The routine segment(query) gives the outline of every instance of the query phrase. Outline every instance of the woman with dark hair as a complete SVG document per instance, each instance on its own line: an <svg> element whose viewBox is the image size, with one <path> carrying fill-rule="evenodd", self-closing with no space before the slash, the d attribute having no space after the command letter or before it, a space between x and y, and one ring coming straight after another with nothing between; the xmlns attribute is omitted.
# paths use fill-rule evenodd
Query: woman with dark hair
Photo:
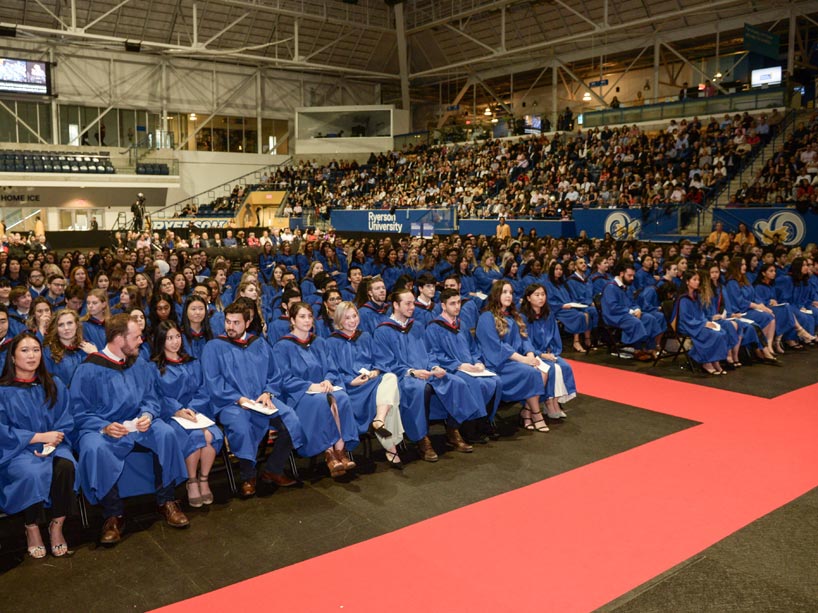
<svg viewBox="0 0 818 613"><path fill-rule="evenodd" d="M576 397L576 386L572 368L569 363L561 357L562 345L558 324L549 306L546 290L542 285L534 284L527 287L524 293L521 309L529 336L529 340L537 355L549 368L549 375L546 382L545 395L546 401L545 405L548 417L554 419L567 417L560 406Z"/></svg>
<svg viewBox="0 0 818 613"><path fill-rule="evenodd" d="M175 322L167 320L159 324L154 334L152 361L157 369L156 388L158 397L162 399L163 419L171 425L185 459L188 476L187 486L188 503L195 508L211 504L214 499L208 483L209 474L223 441L223 434L216 424L204 381L201 363L183 349L183 333ZM186 422L196 423L201 414L213 424L199 428L190 428Z"/></svg>
<svg viewBox="0 0 818 613"><path fill-rule="evenodd" d="M723 297L723 287L721 281L721 271L718 263L714 262L706 269L708 274L702 275L698 293L700 303L704 313L708 320L718 323L727 334L728 352L727 363L733 367L741 367L742 365L739 359L739 352L742 345L753 345L758 350L758 337L752 325L737 319L727 319L725 311Z"/></svg>
<svg viewBox="0 0 818 613"><path fill-rule="evenodd" d="M335 289L325 290L322 299L322 303L316 320L315 329L318 336L322 338L328 338L332 333L334 329L334 325L333 320L336 308L342 301L341 291Z"/></svg>
<svg viewBox="0 0 818 613"><path fill-rule="evenodd" d="M264 283L269 283L272 278L272 273L276 264L274 251L272 241L267 241L262 245L262 249L258 259L259 273Z"/></svg>
<svg viewBox="0 0 818 613"><path fill-rule="evenodd" d="M333 244L329 242L325 242L321 244L319 255L317 255L318 260L322 262L324 267L324 271L331 275L340 285L346 282L346 275L347 269L346 258L340 259Z"/></svg>
<svg viewBox="0 0 818 613"><path fill-rule="evenodd" d="M177 322L181 319L183 302L183 298L182 295L177 293L176 288L171 275L166 275L159 278L155 285L155 293L161 293L171 298L175 313Z"/></svg>
<svg viewBox="0 0 818 613"><path fill-rule="evenodd" d="M52 318L49 323L44 342L44 361L47 369L53 376L58 378L68 387L74 372L89 354L96 352L97 348L83 339L82 328L78 314L70 309L64 309L57 312Z"/></svg>
<svg viewBox="0 0 818 613"><path fill-rule="evenodd" d="M289 308L291 331L277 342L274 348L277 359L277 367L281 375L285 402L294 408L303 429L306 442L297 450L302 456L311 457L323 452L331 477L338 477L355 468L355 462L348 457L346 450L354 448L359 442L359 435L353 411L348 396L344 390L341 376L329 359L325 341L311 333L314 324L312 311L309 305L299 301Z"/></svg>
<svg viewBox="0 0 818 613"><path fill-rule="evenodd" d="M704 371L712 375L722 375L727 373L722 368L720 362L727 359L730 348L727 327L730 323L726 322L723 328L720 323L710 321L702 307L699 297L699 290L702 279L701 274L697 271L686 271L683 278L687 290L681 294L675 305L674 312L674 320L679 332L689 337L693 343L689 353L692 359L699 363Z"/></svg>
<svg viewBox="0 0 818 613"><path fill-rule="evenodd" d="M137 289L138 303L131 306L134 306L142 309L146 309L150 303L153 295L153 280L145 273L140 272L135 275L134 280L134 284Z"/></svg>
<svg viewBox="0 0 818 613"><path fill-rule="evenodd" d="M765 345L762 350L763 358L767 360L776 360L773 348L776 333L775 318L770 308L756 301L753 289L746 277L746 264L742 257L731 259L727 273L727 281L724 292L725 307L729 316L736 318L748 319L760 327L765 339Z"/></svg>
<svg viewBox="0 0 818 613"><path fill-rule="evenodd" d="M292 254L292 244L288 241L286 241L281 244L281 249L276 257L277 262L284 265L289 271L293 272L297 279L300 278L300 273L297 261L296 255Z"/></svg>
<svg viewBox="0 0 818 613"><path fill-rule="evenodd" d="M178 324L173 298L166 294L157 292L151 299L149 313L149 324L152 331L157 329L159 323L166 320L171 320Z"/></svg>
<svg viewBox="0 0 818 613"><path fill-rule="evenodd" d="M759 259L757 255L753 253L749 253L743 256L747 266L745 275L751 284L755 284L759 271Z"/></svg>
<svg viewBox="0 0 818 613"><path fill-rule="evenodd" d="M315 245L310 241L303 243L302 253L300 253L296 256L296 260L298 268L298 275L300 279L313 278L310 274L311 269L314 262L318 261L315 252ZM323 262L322 266L321 270L323 270Z"/></svg>
<svg viewBox="0 0 818 613"><path fill-rule="evenodd" d="M183 338L184 352L198 359L201 357L205 344L214 337L208 317L208 307L206 299L194 293L189 296L184 307L181 327Z"/></svg>
<svg viewBox="0 0 818 613"><path fill-rule="evenodd" d="M152 330L144 313L140 308L132 308L128 313L130 319L134 321L139 327L142 340L139 350L139 358L149 361L151 357L152 335Z"/></svg>
<svg viewBox="0 0 818 613"><path fill-rule="evenodd" d="M790 311L794 318L796 330L799 339L806 344L814 344L818 339L814 336L818 317L818 308L813 297L812 289L809 284L809 268L808 261L799 255L791 261L789 273L776 282L775 287L776 299L782 303L788 303Z"/></svg>
<svg viewBox="0 0 818 613"><path fill-rule="evenodd" d="M525 323L515 307L513 289L510 283L500 280L492 285L484 311L479 317L476 332L476 337L489 369L495 372L502 380L502 400L506 402L525 401L525 406L519 415L524 429L544 432L548 431L540 406L540 397L544 395L548 377L540 367L541 362L537 357L534 348L529 340Z"/></svg>
<svg viewBox="0 0 818 613"><path fill-rule="evenodd" d="M53 310L51 305L45 297L41 296L35 298L29 311L29 316L27 322L27 329L36 335L42 343L47 332L48 326L53 314Z"/></svg>
<svg viewBox="0 0 818 613"><path fill-rule="evenodd" d="M469 259L464 255L459 258L456 267L457 274L460 278L461 290L461 296L472 296L476 290L475 280L473 276Z"/></svg>
<svg viewBox="0 0 818 613"><path fill-rule="evenodd" d="M544 285L551 309L554 313L557 321L562 323L568 333L573 334L573 349L580 353L586 353L587 351L580 341L580 334L584 335L586 346L591 347L591 320L589 315L585 312L586 308L580 308L572 300L566 281L562 264L555 260L549 268L548 277Z"/></svg>
<svg viewBox="0 0 818 613"><path fill-rule="evenodd" d="M191 286L188 282L187 278L184 273L184 271L177 271L171 275L175 293L180 299L183 304L190 292Z"/></svg>
<svg viewBox="0 0 818 613"><path fill-rule="evenodd" d="M522 280L518 278L519 265L516 260L512 258L508 258L503 268L503 280L511 283L514 291L515 299L521 298L524 292L525 288Z"/></svg>
<svg viewBox="0 0 818 613"><path fill-rule="evenodd" d="M46 551L39 525L45 521L44 507L49 506L51 519L48 528L52 555L59 558L70 553L62 530L65 517L75 511L77 484L75 473L76 465L68 438L74 427L68 393L62 381L52 378L46 369L42 355L42 345L32 333L24 332L15 337L9 344L6 363L0 378L0 501L0 508L10 514L23 512L28 554L37 559L45 557Z"/></svg>
<svg viewBox="0 0 818 613"><path fill-rule="evenodd" d="M140 303L138 288L134 285L125 285L118 293L117 301L110 308L111 315L127 312L132 308L137 307Z"/></svg>
<svg viewBox="0 0 818 613"><path fill-rule="evenodd" d="M781 344L783 340L787 347L797 350L804 349L797 341L796 327L797 323L788 303L782 304L776 298L777 280L777 270L775 264L771 262L760 265L758 276L754 285L754 300L770 308L775 317L775 324L776 336L774 342L774 346L777 353L785 353Z"/></svg>

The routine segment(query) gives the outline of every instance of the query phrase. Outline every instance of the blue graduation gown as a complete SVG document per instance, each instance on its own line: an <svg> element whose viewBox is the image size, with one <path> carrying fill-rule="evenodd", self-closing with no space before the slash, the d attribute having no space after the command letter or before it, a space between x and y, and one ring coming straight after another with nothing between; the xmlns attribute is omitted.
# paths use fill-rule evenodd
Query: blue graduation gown
<svg viewBox="0 0 818 613"><path fill-rule="evenodd" d="M487 311L481 314L478 320L476 335L479 346L488 368L500 375L503 401L521 401L534 396L543 396L545 391L541 371L531 366L510 360L510 356L516 352L522 355L535 351L528 339L521 336L519 327L511 316L504 317L509 328L507 334L501 338L496 330L493 314Z"/></svg>
<svg viewBox="0 0 818 613"><path fill-rule="evenodd" d="M349 383L358 376L362 368L371 371L380 369L375 365L372 353L372 338L369 333L358 330L351 338L339 331L332 332L325 343L329 359L338 372L346 388L358 428L358 432L362 434L367 431L376 414L377 406L377 390L383 376L383 372L376 378L370 380L359 386L353 386Z"/></svg>
<svg viewBox="0 0 818 613"><path fill-rule="evenodd" d="M776 324L775 323L776 335L781 335L787 340L793 340L797 338L794 315L789 304L784 304L772 305L771 301L775 299L776 293L776 287L773 285L768 285L763 282L753 286L753 302L761 303L770 308L775 316Z"/></svg>
<svg viewBox="0 0 818 613"><path fill-rule="evenodd" d="M548 280L545 286L549 306L557 321L563 323L566 331L571 334L579 334L591 329L590 316L586 316L586 312L590 309L576 309L574 308L564 309L563 305L573 301L567 286L565 283L555 284Z"/></svg>
<svg viewBox="0 0 818 613"><path fill-rule="evenodd" d="M589 317L592 330L598 326L599 315L594 305L593 299L594 295L593 286L589 279L584 279L575 273L568 277L566 283L570 297L572 302L576 302L590 307L584 311Z"/></svg>
<svg viewBox="0 0 818 613"><path fill-rule="evenodd" d="M62 358L59 363L55 363L50 348L44 346L43 353L43 357L46 369L52 376L58 378L67 386L69 386L74 373L78 366L86 359L87 355L84 351L79 348L65 348Z"/></svg>
<svg viewBox="0 0 818 613"><path fill-rule="evenodd" d="M593 291L594 296L602 294L605 286L613 280L613 277L608 273L603 274L595 273L590 276L590 281L592 285Z"/></svg>
<svg viewBox="0 0 818 613"><path fill-rule="evenodd" d="M790 311L801 326L810 334L814 334L816 323L816 315L818 315L818 307L813 307L812 291L807 282L795 286L791 275L787 275L781 282L776 284L776 299L780 302L784 302L788 303ZM805 313L802 308L810 312Z"/></svg>
<svg viewBox="0 0 818 613"><path fill-rule="evenodd" d="M437 317L430 322L426 329L425 339L432 361L446 369L449 374L461 378L473 396L476 405L482 409L468 419L474 419L485 416L487 412L492 419L496 413L501 398L500 377L473 377L459 370L460 364L482 362L482 358L474 349L470 340L470 331L461 328L459 321L453 326L441 317Z"/></svg>
<svg viewBox="0 0 818 613"><path fill-rule="evenodd" d="M448 374L441 378L432 377L425 381L408 375L408 369L429 369L434 365L425 347L422 327L414 325L414 321L410 319L406 326L402 327L396 322L389 320L382 323L377 327L373 339L373 355L376 367L384 371L392 372L398 379L400 394L400 411L406 434L413 442L421 439L429 433L425 404L426 387L430 386L434 394L430 403L430 415L448 416L459 424L468 419L480 409L474 405L473 397L462 380Z"/></svg>
<svg viewBox="0 0 818 613"><path fill-rule="evenodd" d="M688 295L682 295L676 303L677 321L678 330L691 338L693 346L689 352L692 359L699 363L719 362L726 359L730 348L727 328L731 324L727 322L720 322L721 330L717 331L707 327L708 319L699 301L693 299Z"/></svg>
<svg viewBox="0 0 818 613"><path fill-rule="evenodd" d="M625 287L619 287L614 281L605 286L602 295L602 313L604 321L609 325L622 329L622 342L626 345L632 345L648 343L665 330L664 316L660 313L642 311L642 317L638 318L630 313L630 309L637 308Z"/></svg>
<svg viewBox="0 0 818 613"><path fill-rule="evenodd" d="M152 450L157 456L162 469L162 486L166 487L184 482L188 478L183 456L170 426L161 419L161 406L153 383L154 373L151 364L139 358L132 363L118 364L100 353L93 353L77 368L71 381L70 394L76 425L76 436L80 453L79 470L82 490L92 504L98 503L120 479L128 456L137 444ZM99 431L114 421L119 423L139 417L145 413L150 414L153 420L147 432L132 432L118 439L103 434ZM140 487L128 479L124 489Z"/></svg>
<svg viewBox="0 0 818 613"><path fill-rule="evenodd" d="M295 412L282 398L281 377L274 365L270 346L257 336L249 335L244 341L230 339L225 336L216 337L206 345L201 360L205 384L212 409L225 431L231 450L237 458L255 462L259 444L271 428L271 420L280 417L289 432L294 446L298 448L303 442L302 430ZM242 408L237 403L241 396L254 400L266 392L270 393L273 404L279 411L272 416L267 416L252 410Z"/></svg>
<svg viewBox="0 0 818 613"><path fill-rule="evenodd" d="M104 321L89 318L89 320L82 322L83 334L84 340L92 343L100 352L107 344L106 338L105 325Z"/></svg>
<svg viewBox="0 0 818 613"><path fill-rule="evenodd" d="M12 338L21 332L25 331L27 328L26 324L27 316L21 314L15 309L12 306L8 311L8 333Z"/></svg>
<svg viewBox="0 0 818 613"><path fill-rule="evenodd" d="M259 274L263 280L264 283L269 283L272 277L272 274L276 264L274 254L266 254L262 253L259 257Z"/></svg>
<svg viewBox="0 0 818 613"><path fill-rule="evenodd" d="M302 457L311 457L324 452L342 438L347 449L353 449L359 443L359 432L346 390L338 390L331 393L308 394L307 391L311 384L327 380L336 386L343 387L343 379L328 356L324 339L313 336L304 342L288 333L275 345L276 369L281 372L283 397L295 410L303 429L304 441L297 449ZM330 397L335 398L341 427L340 434L330 407Z"/></svg>
<svg viewBox="0 0 818 613"><path fill-rule="evenodd" d="M388 302L384 302L381 306L371 301L368 301L359 308L360 328L364 331L374 336L375 329L381 322L386 321L389 317L390 306Z"/></svg>
<svg viewBox="0 0 818 613"><path fill-rule="evenodd" d="M543 353L553 353L557 358L556 362L548 364L558 366L565 389L559 396L556 389L557 377L552 375L550 370L545 387L545 394L548 399L557 397L559 402L564 403L574 398L577 390L572 368L568 362L561 357L563 347L556 319L552 310L547 317L538 317L531 320L523 316L526 323L530 342L538 356Z"/></svg>
<svg viewBox="0 0 818 613"><path fill-rule="evenodd" d="M386 265L381 274L386 287L388 291L392 290L397 280L405 271L404 267L397 263L395 266Z"/></svg>
<svg viewBox="0 0 818 613"><path fill-rule="evenodd" d="M775 317L765 312L759 311L751 308L750 303L755 302L753 286L749 285L740 285L737 280L731 279L725 285L723 294L728 315L736 313L745 313L744 318L752 320L762 328L766 327Z"/></svg>
<svg viewBox="0 0 818 613"><path fill-rule="evenodd" d="M196 334L191 332L182 334L183 345L186 353L192 357L197 359L201 359L204 349L208 341L207 340L203 332Z"/></svg>
<svg viewBox="0 0 818 613"><path fill-rule="evenodd" d="M474 270L473 274L476 290L483 293L488 294L494 281L502 278L502 272L498 270L485 270L479 266Z"/></svg>
<svg viewBox="0 0 818 613"><path fill-rule="evenodd" d="M288 316L282 314L278 318L268 322L267 331L267 339L270 345L273 346L284 336L290 332L290 321Z"/></svg>
<svg viewBox="0 0 818 613"><path fill-rule="evenodd" d="M164 375L160 373L158 368L154 362L156 392L162 404L162 417L173 430L185 458L207 445L204 434L204 429L193 430L185 429L172 418L177 411L183 408L189 408L214 420L215 414L210 404L204 383L200 360L190 357L178 362L167 361ZM217 452L222 448L223 436L221 431L215 424L206 429L212 434L212 445Z"/></svg>
<svg viewBox="0 0 818 613"><path fill-rule="evenodd" d="M13 337L7 335L5 339L0 339L0 373L3 369L4 368L7 356L7 350L10 343Z"/></svg>
<svg viewBox="0 0 818 613"><path fill-rule="evenodd" d="M54 458L58 457L69 461L76 466L68 436L74 428L68 392L64 384L56 378L57 399L53 407L48 406L42 386L37 382L16 382L10 385L0 387L0 509L9 514L20 512L33 505L42 502L50 506L50 491ZM35 433L61 431L67 436L51 455L39 458L34 452L42 452L43 444L28 444ZM78 481L75 479L74 490L78 490Z"/></svg>
<svg viewBox="0 0 818 613"><path fill-rule="evenodd" d="M427 306L416 299L414 303L415 308L412 316L415 322L415 325L419 325L425 329L429 322L433 320L440 311L439 306L432 302Z"/></svg>

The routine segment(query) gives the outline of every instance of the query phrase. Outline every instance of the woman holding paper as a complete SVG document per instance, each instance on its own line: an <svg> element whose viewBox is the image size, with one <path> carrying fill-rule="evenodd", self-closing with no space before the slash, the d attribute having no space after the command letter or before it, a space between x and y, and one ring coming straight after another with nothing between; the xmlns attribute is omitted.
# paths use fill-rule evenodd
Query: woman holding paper
<svg viewBox="0 0 818 613"><path fill-rule="evenodd" d="M163 399L163 419L171 425L183 453L188 474L187 489L189 505L197 508L214 502L208 481L210 470L223 443L223 435L220 429L216 426L204 383L201 362L186 353L183 347L182 332L176 322L168 320L159 323L155 332L152 361L157 369L155 383L158 397Z"/></svg>
<svg viewBox="0 0 818 613"><path fill-rule="evenodd" d="M530 341L536 353L545 363L553 368L553 374L547 378L545 393L547 415L553 419L567 417L560 406L576 397L576 386L572 368L568 362L561 357L562 343L556 319L548 304L548 299L544 286L533 283L526 288L521 309L529 336Z"/></svg>
<svg viewBox="0 0 818 613"><path fill-rule="evenodd" d="M524 429L547 433L549 429L544 420L540 406L540 397L544 395L547 381L547 374L528 337L526 325L514 305L513 287L510 283L500 280L492 285L485 309L478 320L476 337L488 368L499 375L502 382L502 400L508 402L526 401L520 415Z"/></svg>
<svg viewBox="0 0 818 613"><path fill-rule="evenodd" d="M360 434L371 428L386 452L386 456L392 467L401 468L402 463L396 447L403 439L404 429L399 410L400 396L397 377L391 373L384 373L375 366L371 348L372 336L359 328L360 320L357 309L352 302L341 302L335 309L333 315L334 330L329 336L326 344L331 359L345 383Z"/></svg>
<svg viewBox="0 0 818 613"><path fill-rule="evenodd" d="M294 408L305 434L305 443L297 449L300 455L309 457L324 453L326 463L332 477L340 477L357 466L348 456L345 450L353 448L359 443L358 430L350 400L343 387L343 379L329 359L325 341L312 333L314 319L311 307L302 301L292 305L288 310L291 331L275 344L276 366L281 376L285 402Z"/></svg>
<svg viewBox="0 0 818 613"><path fill-rule="evenodd" d="M732 317L739 317L752 321L761 328L765 341L761 356L765 360L772 361L776 360L773 349L773 343L776 333L776 327L775 318L770 308L754 300L755 298L753 289L746 277L746 263L742 257L734 257L730 262L727 272L727 281L724 291L725 304L728 315Z"/></svg>
<svg viewBox="0 0 818 613"><path fill-rule="evenodd" d="M719 362L727 359L730 349L728 332L720 323L708 320L699 298L699 291L701 284L701 274L697 271L687 271L684 276L687 291L679 297L675 307L676 323L680 332L690 338L693 345L689 352L691 358L701 365L706 372L712 375L726 375ZM731 322L724 322L725 327Z"/></svg>
<svg viewBox="0 0 818 613"><path fill-rule="evenodd" d="M32 333L24 332L17 335L9 344L8 355L0 380L0 509L9 514L23 512L28 554L37 559L45 557L46 551L39 525L44 522L44 507L48 505L51 519L48 528L52 556L61 557L69 553L62 527L66 516L75 511L77 484L75 475L76 463L67 436L74 428L67 390L63 383L49 374L42 359L42 345Z"/></svg>
<svg viewBox="0 0 818 613"><path fill-rule="evenodd" d="M776 266L773 262L760 265L759 273L754 286L754 300L759 303L769 308L775 317L775 329L776 333L774 346L777 353L784 353L781 341L784 340L789 349L800 349L804 348L796 341L796 321L788 303L779 303L776 299Z"/></svg>
<svg viewBox="0 0 818 613"><path fill-rule="evenodd" d="M591 347L591 323L590 318L585 308L578 308L578 303L573 303L566 281L562 264L556 260L549 268L548 278L545 282L544 287L547 294L550 309L554 312L557 321L563 324L567 332L573 334L573 349L580 353L587 353L580 340L580 334L584 335L586 346Z"/></svg>

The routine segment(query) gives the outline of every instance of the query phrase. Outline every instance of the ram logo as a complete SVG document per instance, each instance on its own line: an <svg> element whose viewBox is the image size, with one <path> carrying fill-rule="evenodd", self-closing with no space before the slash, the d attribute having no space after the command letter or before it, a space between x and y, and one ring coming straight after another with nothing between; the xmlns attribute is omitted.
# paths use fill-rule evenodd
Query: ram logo
<svg viewBox="0 0 818 613"><path fill-rule="evenodd" d="M776 242L785 245L797 245L803 242L806 236L806 226L803 218L797 213L790 211L781 211L774 214L766 220L762 219L755 221L753 228L754 233L759 237L764 244L772 244Z"/></svg>
<svg viewBox="0 0 818 613"><path fill-rule="evenodd" d="M626 212L618 211L608 215L604 223L604 231L610 234L616 240L626 240L635 239L639 237L642 225L641 220L632 219Z"/></svg>

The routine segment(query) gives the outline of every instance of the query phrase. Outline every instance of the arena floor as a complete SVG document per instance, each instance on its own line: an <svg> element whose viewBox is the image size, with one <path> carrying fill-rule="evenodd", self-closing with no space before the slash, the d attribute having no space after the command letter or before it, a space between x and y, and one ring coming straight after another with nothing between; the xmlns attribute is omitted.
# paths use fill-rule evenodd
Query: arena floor
<svg viewBox="0 0 818 613"><path fill-rule="evenodd" d="M71 559L24 560L24 536L19 518L0 520L0 589L3 611L143 611L169 605L168 611L263 609L286 611L612 611L632 613L654 611L818 611L818 446L814 442L818 416L818 350L782 356L780 366L751 365L723 377L694 376L667 361L653 368L597 353L573 362L581 395L568 405L569 418L546 434L518 430L513 412L500 410L505 436L467 455L447 452L436 465L413 460L402 472L388 469L377 451L375 465L363 463L357 477L341 483L331 481L321 468L297 490L265 491L248 502L230 498L224 473L212 476L218 501L207 511L190 510L191 528L179 531L168 528L151 512L151 498L129 501L126 538L113 550L93 546L102 518L93 509L89 531L74 520L67 532L70 543L82 542ZM434 427L436 447L443 451L443 428Z"/></svg>

